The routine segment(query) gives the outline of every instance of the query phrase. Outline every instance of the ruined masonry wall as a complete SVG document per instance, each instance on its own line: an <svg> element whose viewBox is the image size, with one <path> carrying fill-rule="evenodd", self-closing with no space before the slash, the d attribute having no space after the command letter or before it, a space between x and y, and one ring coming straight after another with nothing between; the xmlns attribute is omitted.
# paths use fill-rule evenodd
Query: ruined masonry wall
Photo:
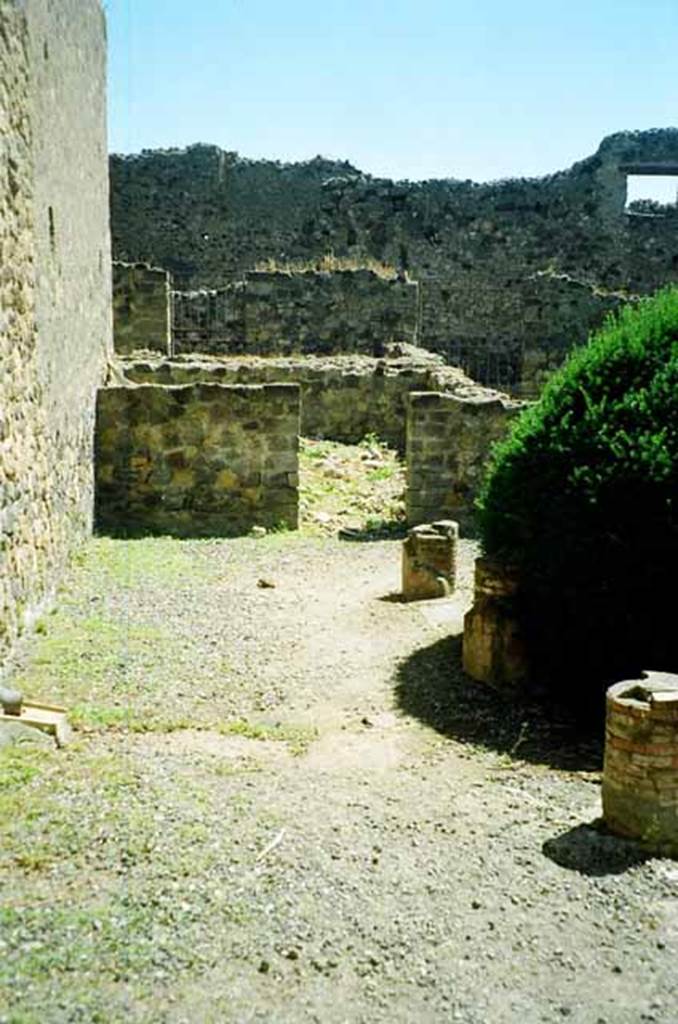
<svg viewBox="0 0 678 1024"><path fill-rule="evenodd" d="M420 345L443 353L484 384L535 390L546 368L587 335L619 301L618 292L646 294L671 281L678 281L678 207L666 208L660 217L625 213L626 167L640 162L678 164L678 128L614 134L603 140L596 153L567 170L539 179L508 180L484 184L451 180L416 182L375 179L347 164L318 159L298 164L248 160L213 146L196 145L183 151L147 151L137 156L111 157L112 227L116 258L147 261L169 269L178 289L221 288L270 258L279 262L316 260L329 253L357 261L378 260L406 271L420 287Z"/></svg>
<svg viewBox="0 0 678 1024"><path fill-rule="evenodd" d="M498 394L473 383L458 369L446 366L441 357L407 346L406 354L378 359L365 356L302 357L294 358L228 358L220 361L190 357L174 360L123 360L120 365L126 378L134 383L182 384L200 381L227 384L298 382L301 389L301 433L306 437L324 438L347 443L357 443L372 432L401 452L405 451L408 394L412 391L445 391L481 399Z"/></svg>
<svg viewBox="0 0 678 1024"><path fill-rule="evenodd" d="M2 253L0 287L0 667L22 629L38 615L55 588L70 551L91 526L93 488L92 453L95 389L102 380L110 350L110 256L107 225L107 172L105 156L105 33L102 10L96 0L61 0L57 6L44 0L0 0L0 246Z"/></svg>
<svg viewBox="0 0 678 1024"><path fill-rule="evenodd" d="M233 535L246 532L254 525L298 527L298 467L299 389L297 385L233 386L199 383L175 387L147 385L101 389L98 399L96 445L96 520L99 530L166 533L182 536Z"/></svg>
<svg viewBox="0 0 678 1024"><path fill-rule="evenodd" d="M391 342L415 343L419 293L416 284L394 278L384 278L369 270L289 273L279 272L248 272L243 279L223 289L174 294L173 333L173 354L196 352L220 354L246 353L257 354L322 353L356 352L377 355Z"/></svg>
<svg viewBox="0 0 678 1024"><path fill-rule="evenodd" d="M165 355L170 355L171 318L170 281L168 272L145 264L131 264L113 262L113 334L115 351L123 356L137 349L157 351Z"/></svg>
<svg viewBox="0 0 678 1024"><path fill-rule="evenodd" d="M129 361L121 364L126 378L137 383L182 384L200 381L227 384L299 383L301 390L301 432L304 436L330 439L347 443L357 443L369 433L375 433L390 445L405 451L406 400L408 391L414 388L422 390L431 386L431 366L430 362L382 361L367 357L340 356L329 358L308 356L301 358L268 358L232 359L216 362L187 357L187 361Z"/></svg>
<svg viewBox="0 0 678 1024"><path fill-rule="evenodd" d="M500 395L477 390L468 394L422 393L412 392L409 396L407 422L407 450L406 505L407 523L415 525L443 518L455 519L465 526L472 520L473 503L481 482L492 444L504 435L512 418L519 412L520 404Z"/></svg>

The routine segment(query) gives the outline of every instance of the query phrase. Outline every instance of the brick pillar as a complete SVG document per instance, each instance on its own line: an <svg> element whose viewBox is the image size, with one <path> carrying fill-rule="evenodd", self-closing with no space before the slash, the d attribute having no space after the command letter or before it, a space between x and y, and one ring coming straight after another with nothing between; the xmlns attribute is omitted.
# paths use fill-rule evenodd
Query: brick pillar
<svg viewBox="0 0 678 1024"><path fill-rule="evenodd" d="M607 692L605 753L602 795L604 819L610 830L618 834L643 840L650 850L678 858L678 675L647 671L640 679L623 681L610 687Z"/></svg>

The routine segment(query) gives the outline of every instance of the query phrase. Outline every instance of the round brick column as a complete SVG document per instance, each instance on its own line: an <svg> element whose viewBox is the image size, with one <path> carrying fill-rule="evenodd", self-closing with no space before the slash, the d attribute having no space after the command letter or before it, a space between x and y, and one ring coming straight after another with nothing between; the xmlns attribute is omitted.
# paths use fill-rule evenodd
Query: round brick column
<svg viewBox="0 0 678 1024"><path fill-rule="evenodd" d="M618 834L643 840L652 851L678 858L678 675L647 671L640 679L623 681L612 686L607 690L606 735L602 796L604 819L610 830Z"/></svg>

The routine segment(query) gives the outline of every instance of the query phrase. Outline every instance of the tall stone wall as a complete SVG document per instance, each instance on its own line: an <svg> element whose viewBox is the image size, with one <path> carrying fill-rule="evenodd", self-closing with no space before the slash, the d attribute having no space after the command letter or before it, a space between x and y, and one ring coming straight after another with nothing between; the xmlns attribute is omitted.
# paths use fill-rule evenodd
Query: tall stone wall
<svg viewBox="0 0 678 1024"><path fill-rule="evenodd" d="M171 270L178 289L221 288L268 258L278 261L318 259L328 253L357 260L375 259L407 271L420 284L420 345L446 354L486 383L534 389L544 369L558 361L628 295L648 293L664 283L678 280L678 207L663 208L659 216L626 211L626 176L643 168L674 170L678 167L678 128L612 135L604 140L596 153L567 170L544 178L478 184L468 181L395 182L371 178L349 165L319 159L296 165L246 160L212 146L111 157L112 223L115 254L123 260L148 260Z"/></svg>
<svg viewBox="0 0 678 1024"><path fill-rule="evenodd" d="M407 423L406 515L409 524L414 525L446 518L457 520L465 526L473 521L473 503L481 483L492 444L504 435L512 418L519 412L521 404L495 392L475 387L455 394L442 392L412 392L409 396Z"/></svg>
<svg viewBox="0 0 678 1024"><path fill-rule="evenodd" d="M198 383L175 387L148 385L104 388L99 392L96 441L96 519L99 529L115 532L147 532L191 536L229 535L247 532L253 525L298 527L298 471L299 385L231 386L209 383Z"/></svg>
<svg viewBox="0 0 678 1024"><path fill-rule="evenodd" d="M387 344L395 342L415 343L418 310L418 290L416 284L395 277L382 277L368 269L327 272L250 272L240 281L223 289L186 293L174 292L173 350L176 355L189 352L270 354L355 352L380 355Z"/></svg>
<svg viewBox="0 0 678 1024"><path fill-rule="evenodd" d="M167 271L144 264L128 264L115 261L113 265L113 333L115 351L122 355L141 349L161 352L166 355L170 355L171 320L170 277Z"/></svg>
<svg viewBox="0 0 678 1024"><path fill-rule="evenodd" d="M3 258L0 276L0 619L0 666L23 628L33 620L53 592L71 548L91 527L93 488L92 458L95 392L103 377L111 349L110 310L110 252L107 219L108 189L105 141L105 29L101 5L95 0L60 0L58 6L45 0L0 0L0 244Z"/></svg>

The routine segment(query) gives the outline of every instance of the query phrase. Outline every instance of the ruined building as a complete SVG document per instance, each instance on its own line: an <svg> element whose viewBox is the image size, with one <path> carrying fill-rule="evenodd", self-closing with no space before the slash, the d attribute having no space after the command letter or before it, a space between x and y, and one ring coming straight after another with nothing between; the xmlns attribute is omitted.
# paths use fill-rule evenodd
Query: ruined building
<svg viewBox="0 0 678 1024"><path fill-rule="evenodd" d="M248 279L258 265L312 262L330 253L360 266L370 261L384 261L417 283L417 344L436 352L484 383L533 394L549 368L629 295L644 294L678 278L678 206L627 205L627 177L678 173L678 128L610 135L593 155L566 170L544 178L479 184L468 181L393 182L364 175L349 164L317 159L299 165L247 160L213 146L197 145L184 150L146 151L139 155L111 157L112 227L114 257L127 261L146 261L169 270L179 292L217 288L192 315L189 300L180 297L176 307L179 329L209 331L210 318L217 324L212 333L242 340L249 301L255 301L261 281ZM276 326L277 288L288 293L291 287L281 279L266 284L271 334Z"/></svg>
<svg viewBox="0 0 678 1024"><path fill-rule="evenodd" d="M55 588L70 550L91 530L93 499L93 443L96 388L102 383L111 350L111 303L105 115L105 23L99 0L0 0L0 665L20 630L32 621Z"/></svg>

